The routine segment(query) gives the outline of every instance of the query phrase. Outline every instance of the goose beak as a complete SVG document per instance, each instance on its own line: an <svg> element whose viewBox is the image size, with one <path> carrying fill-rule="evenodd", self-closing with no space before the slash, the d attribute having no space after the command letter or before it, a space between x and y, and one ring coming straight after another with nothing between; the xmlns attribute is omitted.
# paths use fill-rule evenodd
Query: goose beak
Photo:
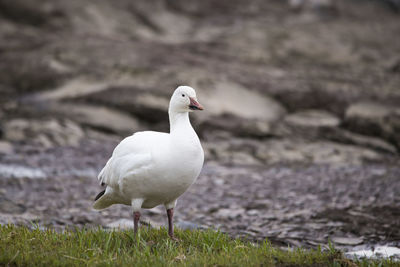
<svg viewBox="0 0 400 267"><path fill-rule="evenodd" d="M189 108L191 110L202 110L205 108L202 105L193 98L191 97L189 97L190 101Z"/></svg>

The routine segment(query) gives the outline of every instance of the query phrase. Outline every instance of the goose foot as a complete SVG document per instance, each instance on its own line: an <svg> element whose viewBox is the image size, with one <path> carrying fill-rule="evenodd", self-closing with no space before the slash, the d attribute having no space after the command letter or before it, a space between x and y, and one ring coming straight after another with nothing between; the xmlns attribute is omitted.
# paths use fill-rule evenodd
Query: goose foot
<svg viewBox="0 0 400 267"><path fill-rule="evenodd" d="M182 241L183 240L181 240L174 236L170 236L170 239L173 240L173 241L178 243Z"/></svg>

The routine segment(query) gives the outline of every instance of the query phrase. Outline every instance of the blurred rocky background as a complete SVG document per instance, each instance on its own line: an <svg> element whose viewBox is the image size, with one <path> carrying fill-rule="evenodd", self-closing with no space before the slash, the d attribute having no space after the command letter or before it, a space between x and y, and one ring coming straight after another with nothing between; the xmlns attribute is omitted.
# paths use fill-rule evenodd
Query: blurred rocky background
<svg viewBox="0 0 400 267"><path fill-rule="evenodd" d="M181 199L177 209L178 226L185 228L215 227L234 235L259 240L266 238L277 244L315 246L333 240L337 246L400 244L400 2L395 0L238 0L206 1L184 0L121 1L0 0L0 223L37 224L44 227L89 226L124 227L132 225L128 207L117 206L101 212L91 210L92 199L100 189L96 176L118 142L135 131L148 130L168 131L167 107L171 93L179 85L190 85L197 90L198 98L207 110L192 114L191 118L205 149L206 164L200 178ZM165 222L165 216L162 207L145 212L144 219L156 226Z"/></svg>

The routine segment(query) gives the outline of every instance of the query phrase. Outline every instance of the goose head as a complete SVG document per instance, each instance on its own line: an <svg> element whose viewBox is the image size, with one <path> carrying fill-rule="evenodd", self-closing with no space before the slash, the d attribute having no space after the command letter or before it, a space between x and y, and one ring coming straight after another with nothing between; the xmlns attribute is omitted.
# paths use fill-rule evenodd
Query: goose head
<svg viewBox="0 0 400 267"><path fill-rule="evenodd" d="M197 101L196 93L194 89L188 86L179 86L174 92L171 98L169 109L171 111L179 113L190 112L196 110L202 110L204 109L202 105Z"/></svg>

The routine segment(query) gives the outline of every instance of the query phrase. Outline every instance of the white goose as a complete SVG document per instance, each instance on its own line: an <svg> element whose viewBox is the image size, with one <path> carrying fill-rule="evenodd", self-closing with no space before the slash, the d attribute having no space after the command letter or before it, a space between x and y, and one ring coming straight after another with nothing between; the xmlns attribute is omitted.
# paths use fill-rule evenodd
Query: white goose
<svg viewBox="0 0 400 267"><path fill-rule="evenodd" d="M93 207L97 209L103 209L115 204L123 204L132 206L135 233L137 232L141 208L152 208L163 203L167 211L169 230L169 236L174 240L173 221L173 213L177 198L185 192L198 176L202 168L204 159L204 153L197 135L189 122L189 112L195 110L203 110L202 106L197 100L195 90L187 86L180 86L174 92L169 103L169 111L170 133L166 133L150 131L138 132L124 139L116 146L111 157L98 175L102 185L107 185L106 189L97 195Z"/></svg>

